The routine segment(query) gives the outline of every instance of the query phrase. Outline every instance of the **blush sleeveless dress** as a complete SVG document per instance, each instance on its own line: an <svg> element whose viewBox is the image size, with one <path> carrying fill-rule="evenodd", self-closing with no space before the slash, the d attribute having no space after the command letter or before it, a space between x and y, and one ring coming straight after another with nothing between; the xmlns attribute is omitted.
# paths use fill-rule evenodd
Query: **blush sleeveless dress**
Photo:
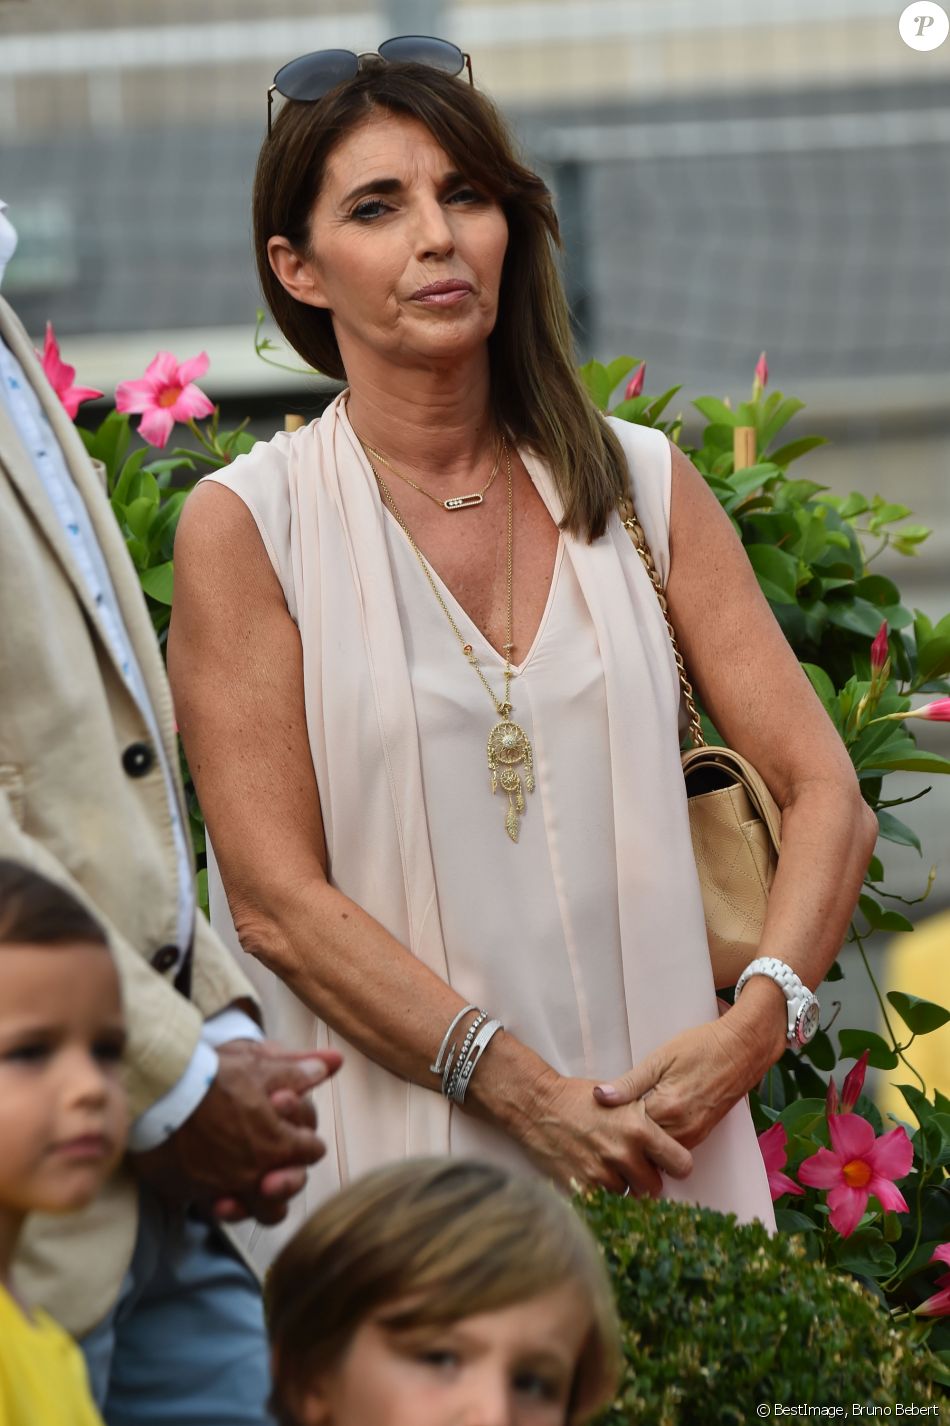
<svg viewBox="0 0 950 1426"><path fill-rule="evenodd" d="M624 947L618 892L616 734L611 739L602 648L578 574L583 544L561 531L548 598L537 634L511 679L512 716L532 741L535 778L514 844L505 831L506 794L491 795L485 744L498 715L446 618L402 529L373 482L378 548L387 563L411 687L427 840L434 876L434 905L426 909L441 932L446 980L564 1074L610 1080L683 1027L677 1008L685 970L702 987L688 1024L716 1018L717 1010L704 934L689 895L664 897L665 937L649 946L649 965L637 966L647 949ZM208 849L211 919L262 995L268 1031L298 1048L331 1044L343 1049L344 1068L317 1096L321 1130L331 1149L293 1205L289 1221L270 1229L248 1227L246 1248L261 1266L317 1203L349 1178L398 1154L431 1148L383 1123L380 1091L395 1078L335 1035L273 975L240 950L212 848ZM296 479L287 479L287 453L301 432L276 439L207 478L229 486L249 507L299 628L305 664L318 656L302 613L306 580L317 578L318 551L300 491L320 475L302 460ZM664 1193L774 1225L771 1198L746 1099L742 1099L694 1152L694 1171L686 1181L664 1180ZM662 575L668 567L669 447L661 432L628 426L623 442L635 445L634 491L638 512ZM684 798L676 751L685 719L666 631L646 575L636 587L644 618L660 621L639 653L656 664L646 671L668 723L663 735L672 749L670 799ZM435 1075L429 1096L448 1114L444 1150L530 1169L528 1158L512 1140L441 1101ZM685 815L675 823L675 838L649 804L636 812L656 833L657 876L695 892L696 876ZM438 589L459 628L475 648L486 680L502 696L504 662L429 564ZM657 1004L670 1006L666 1025L649 1009L650 1041L630 1015L648 978L667 981ZM329 799L330 880L360 900L334 873L333 841L342 816L361 814ZM307 721L322 722L310 698L334 696L325 674L307 688ZM524 461L545 496L552 498L539 461ZM348 425L339 399L323 418ZM367 755L356 743L336 754L351 759ZM646 889L655 879L649 869L637 868ZM371 862L375 844L367 835L363 856ZM433 1026L433 1055L445 1027ZM632 579L640 560L630 545ZM645 774L642 797L652 796Z"/></svg>

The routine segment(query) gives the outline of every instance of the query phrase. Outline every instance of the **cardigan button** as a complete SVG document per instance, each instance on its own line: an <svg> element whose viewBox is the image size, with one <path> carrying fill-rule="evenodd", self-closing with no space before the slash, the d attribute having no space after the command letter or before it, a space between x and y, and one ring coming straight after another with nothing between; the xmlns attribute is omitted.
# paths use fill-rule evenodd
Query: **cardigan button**
<svg viewBox="0 0 950 1426"><path fill-rule="evenodd" d="M168 944L158 949L151 958L151 966L160 973L168 971L177 964L179 957L179 950L176 944Z"/></svg>
<svg viewBox="0 0 950 1426"><path fill-rule="evenodd" d="M130 745L126 748L122 756L122 764L125 771L130 777L141 777L150 772L155 763L155 755L152 749L147 743L138 742Z"/></svg>

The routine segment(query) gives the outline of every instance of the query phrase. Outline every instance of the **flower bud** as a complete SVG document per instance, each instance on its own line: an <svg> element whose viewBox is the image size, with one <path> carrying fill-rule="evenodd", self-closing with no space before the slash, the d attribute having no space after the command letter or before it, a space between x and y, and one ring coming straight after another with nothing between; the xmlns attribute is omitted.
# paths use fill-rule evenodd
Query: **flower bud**
<svg viewBox="0 0 950 1426"><path fill-rule="evenodd" d="M632 375L625 389L624 395L624 399L629 400L633 399L641 394L642 388L644 383L645 369L645 362L641 362Z"/></svg>
<svg viewBox="0 0 950 1426"><path fill-rule="evenodd" d="M881 625L877 635L873 641L870 654L872 679L883 669L888 657L888 626L885 620Z"/></svg>
<svg viewBox="0 0 950 1426"><path fill-rule="evenodd" d="M869 1055L869 1050L865 1050L845 1078L842 1089L841 1100L841 1113L847 1113L852 1110L863 1089L865 1076Z"/></svg>

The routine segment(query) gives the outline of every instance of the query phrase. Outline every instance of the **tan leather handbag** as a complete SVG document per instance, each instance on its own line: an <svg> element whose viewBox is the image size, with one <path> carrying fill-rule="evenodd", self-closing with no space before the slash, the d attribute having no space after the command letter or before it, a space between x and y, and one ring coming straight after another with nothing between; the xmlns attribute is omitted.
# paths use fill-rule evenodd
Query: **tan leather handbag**
<svg viewBox="0 0 950 1426"><path fill-rule="evenodd" d="M763 779L748 760L730 748L707 746L669 614L664 589L629 494L620 503L620 516L649 575L665 619L690 720L691 748L680 753L686 787L692 845L701 885L708 941L716 989L734 986L742 972L758 953L768 899L778 860L781 835L781 812Z"/></svg>

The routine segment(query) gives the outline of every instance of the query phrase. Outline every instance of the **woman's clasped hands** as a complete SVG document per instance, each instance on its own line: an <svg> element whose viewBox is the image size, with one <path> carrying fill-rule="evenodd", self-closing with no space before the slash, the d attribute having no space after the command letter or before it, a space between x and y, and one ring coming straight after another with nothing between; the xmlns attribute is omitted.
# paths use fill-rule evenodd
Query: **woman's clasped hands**
<svg viewBox="0 0 950 1426"><path fill-rule="evenodd" d="M530 1154L553 1177L566 1185L574 1181L586 1187L602 1186L619 1193L659 1196L662 1189L661 1173L685 1180L694 1167L690 1150L703 1141L738 1100L759 1080L761 1068L753 1048L745 1043L732 1026L721 1020L682 1031L650 1053L627 1073L608 1083L555 1075L543 1089L524 1144Z"/></svg>

